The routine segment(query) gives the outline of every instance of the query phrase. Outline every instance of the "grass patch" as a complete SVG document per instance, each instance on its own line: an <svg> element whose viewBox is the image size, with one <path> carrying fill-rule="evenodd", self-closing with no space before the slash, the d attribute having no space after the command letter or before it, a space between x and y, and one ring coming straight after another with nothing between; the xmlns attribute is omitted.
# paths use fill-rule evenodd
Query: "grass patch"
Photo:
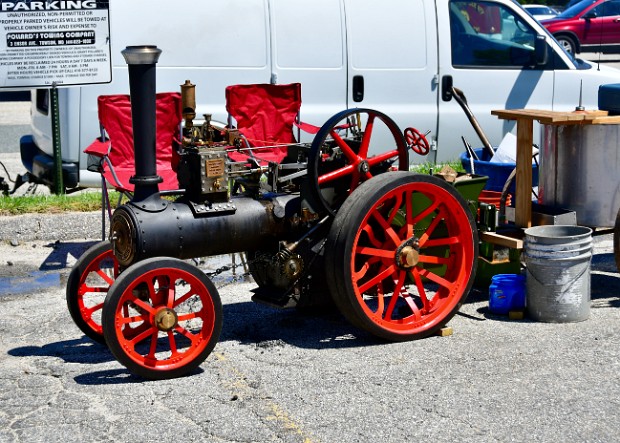
<svg viewBox="0 0 620 443"><path fill-rule="evenodd" d="M96 191L92 192L85 192L74 195L38 195L16 196L0 196L0 215L17 215L29 213L51 213L74 212L85 212L101 210L101 191ZM120 195L116 192L110 192L110 201L114 207Z"/></svg>
<svg viewBox="0 0 620 443"><path fill-rule="evenodd" d="M413 172L425 174L429 174L430 172L437 173L445 166L449 166L454 169L458 173L462 173L466 172L461 163L459 159L447 162L437 163L427 162L415 165L414 165L409 169Z"/></svg>
<svg viewBox="0 0 620 443"><path fill-rule="evenodd" d="M0 216L15 215L30 213L52 213L75 212L84 212L97 211L101 210L101 191L95 190L91 192L82 192L77 194L61 195L42 195L8 196L0 195ZM444 165L448 165L458 172L465 172L459 160L442 163L434 163L428 162L411 166L410 171L418 173L428 174L432 171L434 173L438 173ZM113 191L110 194L110 201L114 209L119 199L120 193Z"/></svg>

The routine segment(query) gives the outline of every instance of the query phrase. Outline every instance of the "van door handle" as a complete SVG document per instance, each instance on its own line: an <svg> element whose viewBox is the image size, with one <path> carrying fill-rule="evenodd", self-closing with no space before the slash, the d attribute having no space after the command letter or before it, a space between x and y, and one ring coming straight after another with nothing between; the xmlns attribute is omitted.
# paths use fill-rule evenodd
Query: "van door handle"
<svg viewBox="0 0 620 443"><path fill-rule="evenodd" d="M453 80L452 76L448 75L446 75L442 77L441 86L441 92L442 100L447 102L452 100L453 95L452 91L453 85Z"/></svg>
<svg viewBox="0 0 620 443"><path fill-rule="evenodd" d="M364 77L360 75L353 76L353 87L352 94L354 102L359 102L363 101L364 97Z"/></svg>

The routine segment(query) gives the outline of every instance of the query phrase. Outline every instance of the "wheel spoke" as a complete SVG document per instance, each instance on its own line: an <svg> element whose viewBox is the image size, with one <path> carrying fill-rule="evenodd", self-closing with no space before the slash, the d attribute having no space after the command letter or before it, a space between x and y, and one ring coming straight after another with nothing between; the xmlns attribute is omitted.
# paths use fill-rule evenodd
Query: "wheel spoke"
<svg viewBox="0 0 620 443"><path fill-rule="evenodd" d="M89 318L91 318L93 313L100 310L103 306L103 302L90 307L88 307L84 306L82 312Z"/></svg>
<svg viewBox="0 0 620 443"><path fill-rule="evenodd" d="M359 293L361 294L365 293L368 289L378 285L380 282L395 272L395 265L391 265L386 268L381 272L369 280L358 287Z"/></svg>
<svg viewBox="0 0 620 443"><path fill-rule="evenodd" d="M449 237L434 239L429 239L424 243L424 247L431 248L429 247L446 246L450 246L459 244L461 240L459 237L453 236Z"/></svg>
<svg viewBox="0 0 620 443"><path fill-rule="evenodd" d="M358 247L355 252L362 255L366 255L379 257L386 258L390 259L394 257L394 250L388 250L376 248L368 247Z"/></svg>
<svg viewBox="0 0 620 443"><path fill-rule="evenodd" d="M426 292L426 289L423 284L421 276L418 269L414 268L412 273L413 275L417 290L418 290L418 294L423 304L424 308L424 312L428 312L430 308L429 298Z"/></svg>
<svg viewBox="0 0 620 443"><path fill-rule="evenodd" d="M333 171L323 174L318 177L318 184L322 185L323 184L342 178L348 176L352 174L354 170L354 165L348 165Z"/></svg>
<svg viewBox="0 0 620 443"><path fill-rule="evenodd" d="M175 331L182 335L186 338L191 341L192 345L195 345L197 338L195 334L193 334L186 329L182 327L178 324L175 328Z"/></svg>
<svg viewBox="0 0 620 443"><path fill-rule="evenodd" d="M449 258L425 255L420 255L419 258L419 263L432 264L441 265L445 265L450 264L452 260Z"/></svg>
<svg viewBox="0 0 620 443"><path fill-rule="evenodd" d="M431 214L436 211L440 204L440 202L439 201L435 201L427 208L421 212L416 216L412 218L411 223L414 225L418 223L422 220L429 216Z"/></svg>
<svg viewBox="0 0 620 443"><path fill-rule="evenodd" d="M358 271L354 271L352 277L354 281L358 281L362 279L371 268L371 266L379 261L379 257L373 257L368 260L360 267Z"/></svg>
<svg viewBox="0 0 620 443"><path fill-rule="evenodd" d="M176 339L173 332L172 331L168 331L167 335L171 353L171 358L175 357L178 353L177 345L176 343Z"/></svg>
<svg viewBox="0 0 620 443"><path fill-rule="evenodd" d="M359 158L357 154L353 150L346 142L346 141L341 138L340 135L332 131L331 135L339 148L341 149L343 153L353 166L359 164Z"/></svg>
<svg viewBox="0 0 620 443"><path fill-rule="evenodd" d="M147 339L150 335L154 337L155 347L157 339L158 333L157 328L148 328L136 335L129 340L126 341L126 343L131 344L134 353L136 345ZM154 346L152 341L151 346L152 347Z"/></svg>
<svg viewBox="0 0 620 443"><path fill-rule="evenodd" d="M147 356L146 361L151 360L154 364L157 360L156 355L159 336L159 331L154 327L151 331L147 330L141 335L145 335L145 340L147 335L151 335L151 342L149 352Z"/></svg>
<svg viewBox="0 0 620 443"><path fill-rule="evenodd" d="M419 243L420 247L425 247L427 242L432 234L439 224L441 222L444 220L443 210L440 210L438 214L433 219L428 227L425 231L423 235L421 235L419 239Z"/></svg>
<svg viewBox="0 0 620 443"><path fill-rule="evenodd" d="M405 271L400 271L398 274L398 280L385 314L384 319L388 320L392 319L394 309L398 300L400 292L403 288L403 286L405 275Z"/></svg>
<svg viewBox="0 0 620 443"><path fill-rule="evenodd" d="M371 157L366 160L371 167L377 165L386 161L399 155L399 153L397 150L393 150L385 153L379 154Z"/></svg>
<svg viewBox="0 0 620 443"><path fill-rule="evenodd" d="M422 276L432 281L449 290L449 291L453 289L454 284L453 283L434 273L426 269L422 269L419 271L421 275Z"/></svg>
<svg viewBox="0 0 620 443"><path fill-rule="evenodd" d="M373 212L373 216L379 223L389 237L392 241L395 246L398 246L401 242L400 238L393 228L383 216L377 211Z"/></svg>
<svg viewBox="0 0 620 443"><path fill-rule="evenodd" d="M99 277L100 277L110 286L112 285L115 279L114 278L114 277L109 275L108 273L101 269L98 269L96 273Z"/></svg>
<svg viewBox="0 0 620 443"><path fill-rule="evenodd" d="M382 246L382 242L377 239L374 232L373 228L370 225L366 224L366 225L361 228L361 229L368 237L369 242L374 246L378 248Z"/></svg>
<svg viewBox="0 0 620 443"><path fill-rule="evenodd" d="M136 305L136 306L150 314L154 315L155 313L155 308L149 304L137 298L134 299L130 302Z"/></svg>
<svg viewBox="0 0 620 443"><path fill-rule="evenodd" d="M84 283L80 288L78 293L80 296L84 296L85 294L92 293L107 293L109 289L109 286L105 287L94 287L88 286Z"/></svg>
<svg viewBox="0 0 620 443"><path fill-rule="evenodd" d="M421 313L418 307L415 303L415 302L409 293L407 293L402 295L403 298L409 307L413 316L417 320L421 319Z"/></svg>
<svg viewBox="0 0 620 443"><path fill-rule="evenodd" d="M172 306L168 306L171 308L174 308L179 306L189 299L191 297L197 294L196 293L193 289L194 288L190 288L190 291L189 291L181 297L179 298L175 301L174 302Z"/></svg>
<svg viewBox="0 0 620 443"><path fill-rule="evenodd" d="M197 318L201 318L202 316L203 310L199 311L178 315L178 322L187 321Z"/></svg>
<svg viewBox="0 0 620 443"><path fill-rule="evenodd" d="M372 136L372 132L374 127L374 123L376 115L370 113L368 119L366 126L363 137L362 138L362 142L360 146L359 155L360 158L367 158L370 144L370 140Z"/></svg>
<svg viewBox="0 0 620 443"><path fill-rule="evenodd" d="M128 317L124 316L120 319L119 323L125 325L123 324L128 324L140 322L145 322L148 320L148 316L147 316L143 315L134 316L130 316Z"/></svg>

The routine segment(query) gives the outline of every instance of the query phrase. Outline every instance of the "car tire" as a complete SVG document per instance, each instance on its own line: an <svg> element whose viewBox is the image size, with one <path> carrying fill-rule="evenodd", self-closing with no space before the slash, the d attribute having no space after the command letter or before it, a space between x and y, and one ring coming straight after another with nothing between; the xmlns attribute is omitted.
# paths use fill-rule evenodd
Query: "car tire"
<svg viewBox="0 0 620 443"><path fill-rule="evenodd" d="M557 35L559 36L555 36L557 40L561 47L563 47L569 54L574 55L577 53L577 45L574 38L571 37L567 35Z"/></svg>

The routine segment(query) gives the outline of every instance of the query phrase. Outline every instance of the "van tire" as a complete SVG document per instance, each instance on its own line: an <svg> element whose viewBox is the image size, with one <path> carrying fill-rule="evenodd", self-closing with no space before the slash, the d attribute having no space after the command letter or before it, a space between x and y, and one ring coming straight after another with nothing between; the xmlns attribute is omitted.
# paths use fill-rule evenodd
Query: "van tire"
<svg viewBox="0 0 620 443"><path fill-rule="evenodd" d="M558 42L566 51L572 55L575 55L578 51L578 45L574 38L568 35L556 35L555 37Z"/></svg>

